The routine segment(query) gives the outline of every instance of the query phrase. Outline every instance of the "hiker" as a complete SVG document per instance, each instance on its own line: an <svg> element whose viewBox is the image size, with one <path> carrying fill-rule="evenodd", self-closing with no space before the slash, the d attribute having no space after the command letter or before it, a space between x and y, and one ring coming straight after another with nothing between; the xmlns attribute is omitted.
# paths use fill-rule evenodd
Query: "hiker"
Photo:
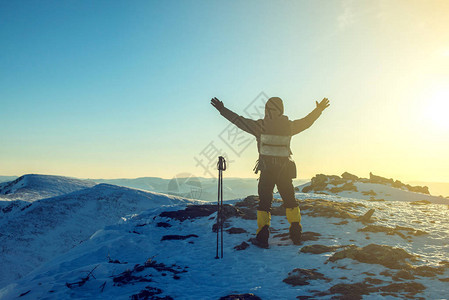
<svg viewBox="0 0 449 300"><path fill-rule="evenodd" d="M220 113L224 117L242 130L256 136L259 158L254 169L256 174L261 171L258 185L259 203L257 211L257 222L258 226L256 238L251 241L259 247L268 248L269 229L271 218L271 205L273 198L273 190L276 185L283 201L283 205L286 209L286 217L290 224L289 235L294 244L300 244L302 232L300 209L296 200L292 179L296 177L296 166L291 157L290 141L292 136L298 134L311 126L329 105L327 97L320 102L316 101L316 108L304 118L291 121L284 114L283 100L278 97L270 97L265 106L265 118L257 120L249 119L238 115L224 106L223 102L215 98L211 98L211 103Z"/></svg>

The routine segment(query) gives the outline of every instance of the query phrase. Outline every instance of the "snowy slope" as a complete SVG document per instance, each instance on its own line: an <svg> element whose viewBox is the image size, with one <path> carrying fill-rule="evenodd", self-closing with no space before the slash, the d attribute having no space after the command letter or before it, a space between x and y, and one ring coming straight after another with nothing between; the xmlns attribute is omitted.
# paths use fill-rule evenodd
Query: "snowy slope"
<svg viewBox="0 0 449 300"><path fill-rule="evenodd" d="M75 247L87 239L96 231L108 225L117 223L121 219L130 214L136 214L146 209L168 205L191 203L192 201L171 196L104 184L100 184L93 187L81 190L68 194L46 199L38 200L18 210L14 210L4 214L0 222L0 286L19 278L48 260Z"/></svg>
<svg viewBox="0 0 449 300"><path fill-rule="evenodd" d="M96 184L93 181L83 180L67 177L60 176L33 174L27 174L9 182L0 183L0 200L6 201L19 200L30 202L41 199L62 195L86 188L92 187Z"/></svg>
<svg viewBox="0 0 449 300"><path fill-rule="evenodd" d="M302 207L302 224L308 238L301 246L293 245L281 235L289 230L284 216L273 215L270 249L261 249L251 245L246 250L238 251L233 248L255 235L256 221L237 217L229 218L227 227L241 228L247 231L239 234L224 233L224 259L215 259L215 247L216 235L211 230L215 220L209 216L182 221L159 215L168 208L151 209L98 231L82 244L43 265L22 279L0 290L0 299L14 299L22 294L21 299L129 299L133 294L138 299L173 299L216 299L231 294L252 293L263 299L340 299L389 299L407 298L412 299L444 299L449 293L448 279L449 250L448 246L449 226L449 211L446 205L432 204L420 206L401 201L380 202L346 198L336 196L296 193ZM339 246L352 244L361 247L371 244L399 247L416 257L416 261L411 260L403 271L375 263L363 263L350 258L331 260L339 249L315 254L305 251L306 247L316 245ZM402 234L388 235L384 232L361 232L367 225L352 218L328 217L321 215L321 209L315 209L319 203L344 207L354 215L361 216L371 209L375 209L373 225L393 227ZM184 235L184 240L163 240L168 235ZM301 271L311 275L297 281L295 274ZM293 281L302 286L284 282L291 271ZM420 230L420 234L406 233L409 229ZM168 210L183 209L173 205ZM386 261L393 261L396 257L387 257Z"/></svg>

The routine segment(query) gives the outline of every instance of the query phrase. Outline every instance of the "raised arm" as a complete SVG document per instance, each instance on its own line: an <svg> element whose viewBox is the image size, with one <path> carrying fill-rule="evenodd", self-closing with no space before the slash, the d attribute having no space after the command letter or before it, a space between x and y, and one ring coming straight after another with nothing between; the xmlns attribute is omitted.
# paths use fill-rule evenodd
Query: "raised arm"
<svg viewBox="0 0 449 300"><path fill-rule="evenodd" d="M299 133L310 127L320 116L323 110L324 111L330 105L328 100L329 99L325 98L320 102L316 101L316 108L304 118L292 121L291 129L292 131L292 135L298 134Z"/></svg>
<svg viewBox="0 0 449 300"><path fill-rule="evenodd" d="M244 131L256 136L260 135L261 130L260 126L257 121L240 116L224 106L223 102L215 97L211 99L211 103L220 113L224 117L239 128Z"/></svg>

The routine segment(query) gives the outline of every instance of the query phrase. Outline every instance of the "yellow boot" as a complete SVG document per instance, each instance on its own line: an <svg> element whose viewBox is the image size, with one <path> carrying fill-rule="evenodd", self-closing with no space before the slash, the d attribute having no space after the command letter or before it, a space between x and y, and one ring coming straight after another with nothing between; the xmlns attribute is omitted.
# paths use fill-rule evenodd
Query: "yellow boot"
<svg viewBox="0 0 449 300"><path fill-rule="evenodd" d="M289 232L290 238L293 242L296 246L297 245L301 244L302 229L301 222L301 218L299 206L294 208L286 208L286 215L287 219L290 224Z"/></svg>
<svg viewBox="0 0 449 300"><path fill-rule="evenodd" d="M258 234L264 227L264 226L268 226L269 227L271 223L271 213L269 212L263 211L259 211L258 209L257 214L257 220L258 228L256 233Z"/></svg>
<svg viewBox="0 0 449 300"><path fill-rule="evenodd" d="M269 228L271 219L271 215L270 212L262 211L257 210L257 222L258 226L256 238L252 240L252 243L257 246L263 248L268 248Z"/></svg>

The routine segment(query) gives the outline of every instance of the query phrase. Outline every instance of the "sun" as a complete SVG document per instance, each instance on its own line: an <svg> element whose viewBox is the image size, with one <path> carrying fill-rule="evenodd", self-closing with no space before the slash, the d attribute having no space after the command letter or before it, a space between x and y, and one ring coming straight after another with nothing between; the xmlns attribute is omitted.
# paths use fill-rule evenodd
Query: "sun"
<svg viewBox="0 0 449 300"><path fill-rule="evenodd" d="M449 86L441 87L436 89L432 92L428 94L429 98L425 99L424 98L426 120L431 124L441 130L449 131Z"/></svg>

